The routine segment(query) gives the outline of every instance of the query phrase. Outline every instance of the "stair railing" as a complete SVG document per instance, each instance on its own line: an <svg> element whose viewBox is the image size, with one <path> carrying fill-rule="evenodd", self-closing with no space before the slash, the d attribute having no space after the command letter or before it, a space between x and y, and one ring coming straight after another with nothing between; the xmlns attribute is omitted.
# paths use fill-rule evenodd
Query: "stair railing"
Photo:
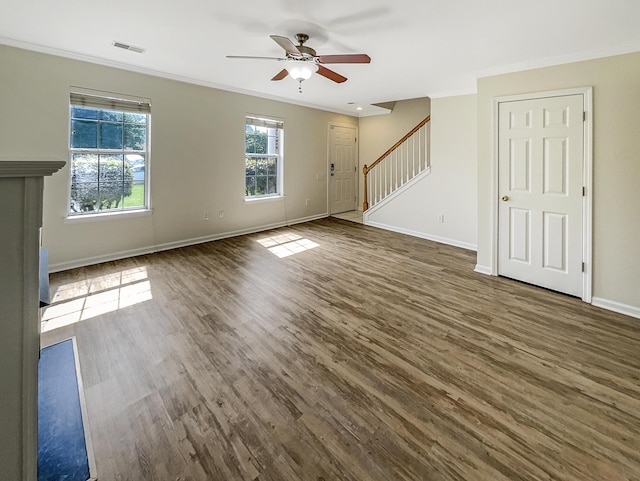
<svg viewBox="0 0 640 481"><path fill-rule="evenodd" d="M364 194L363 211L365 211L397 190L429 167L429 151L430 131L429 126L430 116L428 116L423 120L369 166L363 165L364 183Z"/></svg>

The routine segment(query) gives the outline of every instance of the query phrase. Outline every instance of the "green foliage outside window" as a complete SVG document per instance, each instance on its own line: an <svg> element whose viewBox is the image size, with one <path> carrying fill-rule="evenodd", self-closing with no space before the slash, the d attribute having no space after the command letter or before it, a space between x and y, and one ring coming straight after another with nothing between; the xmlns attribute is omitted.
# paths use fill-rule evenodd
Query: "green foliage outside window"
<svg viewBox="0 0 640 481"><path fill-rule="evenodd" d="M123 160L121 156L74 155L72 165L71 208L73 212L94 212L111 209L117 209L127 196L131 196L133 189L133 175L131 166Z"/></svg>
<svg viewBox="0 0 640 481"><path fill-rule="evenodd" d="M267 153L267 136L266 132L262 131L255 130L247 126L246 134L245 153L259 153L263 154Z"/></svg>
<svg viewBox="0 0 640 481"><path fill-rule="evenodd" d="M248 196L277 194L277 157L258 156L256 157L246 157L246 182L245 195Z"/></svg>

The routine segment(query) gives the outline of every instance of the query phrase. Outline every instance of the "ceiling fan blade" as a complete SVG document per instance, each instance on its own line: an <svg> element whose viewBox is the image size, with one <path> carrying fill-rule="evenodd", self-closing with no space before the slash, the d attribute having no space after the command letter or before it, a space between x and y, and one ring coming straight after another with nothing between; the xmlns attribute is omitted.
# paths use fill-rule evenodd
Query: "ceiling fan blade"
<svg viewBox="0 0 640 481"><path fill-rule="evenodd" d="M317 73L337 83L341 83L346 82L347 78L321 65L318 65Z"/></svg>
<svg viewBox="0 0 640 481"><path fill-rule="evenodd" d="M335 64L342 63L370 63L371 59L368 55L364 54L340 54L338 55L322 55L317 57L320 63L331 63Z"/></svg>
<svg viewBox="0 0 640 481"><path fill-rule="evenodd" d="M243 56L227 55L226 58L237 59L255 59L274 60L283 61L287 59L283 58L275 57L252 56Z"/></svg>
<svg viewBox="0 0 640 481"><path fill-rule="evenodd" d="M269 36L282 48L289 54L295 56L301 56L302 54L298 49L291 41L291 40L285 37L276 35Z"/></svg>
<svg viewBox="0 0 640 481"><path fill-rule="evenodd" d="M270 80L274 81L278 81L283 79L288 75L288 71L285 69L283 69Z"/></svg>

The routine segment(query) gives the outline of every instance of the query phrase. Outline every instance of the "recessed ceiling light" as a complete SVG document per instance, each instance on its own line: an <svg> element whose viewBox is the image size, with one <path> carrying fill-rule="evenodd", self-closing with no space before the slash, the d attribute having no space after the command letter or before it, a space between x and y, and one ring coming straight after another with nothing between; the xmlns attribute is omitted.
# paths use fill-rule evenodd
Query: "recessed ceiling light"
<svg viewBox="0 0 640 481"><path fill-rule="evenodd" d="M359 106L356 108L356 110L361 111L363 110L363 107Z"/></svg>
<svg viewBox="0 0 640 481"><path fill-rule="evenodd" d="M114 41L112 45L115 47L122 49L131 51L137 53L144 53L146 49L139 47L134 46L120 42L116 41Z"/></svg>

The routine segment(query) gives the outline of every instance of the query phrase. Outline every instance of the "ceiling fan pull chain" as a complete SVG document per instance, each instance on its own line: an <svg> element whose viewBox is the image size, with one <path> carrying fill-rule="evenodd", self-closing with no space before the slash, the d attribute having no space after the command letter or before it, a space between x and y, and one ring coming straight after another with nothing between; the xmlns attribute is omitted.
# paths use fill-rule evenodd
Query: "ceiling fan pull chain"
<svg viewBox="0 0 640 481"><path fill-rule="evenodd" d="M302 93L302 81L304 80L300 79L299 82L299 93Z"/></svg>

